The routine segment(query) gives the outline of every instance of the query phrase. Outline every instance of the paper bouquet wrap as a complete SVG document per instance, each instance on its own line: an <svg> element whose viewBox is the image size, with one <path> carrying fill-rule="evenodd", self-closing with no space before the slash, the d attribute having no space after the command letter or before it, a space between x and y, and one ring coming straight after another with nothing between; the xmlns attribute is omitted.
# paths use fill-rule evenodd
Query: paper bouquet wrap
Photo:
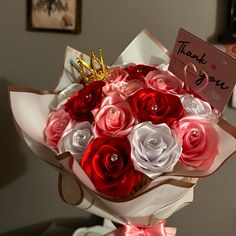
<svg viewBox="0 0 236 236"><path fill-rule="evenodd" d="M208 103L200 98L197 93L187 87L185 80L177 77L168 70L169 57L166 49L146 31L142 31L131 43L111 66L105 66L101 52L97 57L93 52L88 56L68 46L66 53L63 74L56 88L46 91L39 91L24 88L10 87L10 96L12 111L16 126L19 132L28 145L39 157L59 171L58 187L61 198L67 203L88 211L122 225L133 225L137 227L144 227L158 224L187 204L193 201L194 186L199 178L208 176L218 169L236 150L236 129L222 119L219 112ZM170 235L167 230L164 235Z"/></svg>

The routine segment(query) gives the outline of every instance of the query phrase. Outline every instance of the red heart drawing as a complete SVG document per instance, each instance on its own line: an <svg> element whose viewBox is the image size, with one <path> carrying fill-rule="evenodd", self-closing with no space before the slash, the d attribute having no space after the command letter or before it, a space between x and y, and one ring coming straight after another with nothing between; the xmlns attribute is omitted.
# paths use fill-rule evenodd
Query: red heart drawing
<svg viewBox="0 0 236 236"><path fill-rule="evenodd" d="M211 64L211 68L212 70L216 70L217 69L217 65L213 64Z"/></svg>

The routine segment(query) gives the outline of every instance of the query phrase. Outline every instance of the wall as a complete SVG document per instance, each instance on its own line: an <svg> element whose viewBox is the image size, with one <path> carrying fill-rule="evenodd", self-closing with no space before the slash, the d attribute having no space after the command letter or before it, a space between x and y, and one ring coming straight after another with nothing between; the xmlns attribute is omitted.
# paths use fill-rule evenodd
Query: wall
<svg viewBox="0 0 236 236"><path fill-rule="evenodd" d="M106 62L110 64L129 43L143 28L147 28L171 51L174 44L178 29L182 27L205 40L214 41L219 32L225 27L226 1L222 0L174 0L131 0L127 1L123 0L116 1L106 0L101 1L89 0L84 0L82 7L82 33L77 35L31 32L25 30L26 20L26 1L12 0L0 0L0 77L1 81L0 129L2 133L0 137L1 154L0 175L0 233L10 230L56 218L75 218L89 220L89 214L81 210L65 205L60 199L57 193L57 173L37 158L19 138L14 127L8 103L7 86L11 84L38 89L46 89L55 85L61 73L65 48L69 45L87 53L92 49L96 50L101 47L104 51ZM236 219L236 180L235 168L236 164L236 158L234 155L217 173L201 181L196 188L195 202L172 216L168 221L169 225L178 227L178 235L185 236L214 235L218 236L224 235L231 236L236 235L235 223ZM233 109L227 108L225 115L229 120L234 121L236 113Z"/></svg>

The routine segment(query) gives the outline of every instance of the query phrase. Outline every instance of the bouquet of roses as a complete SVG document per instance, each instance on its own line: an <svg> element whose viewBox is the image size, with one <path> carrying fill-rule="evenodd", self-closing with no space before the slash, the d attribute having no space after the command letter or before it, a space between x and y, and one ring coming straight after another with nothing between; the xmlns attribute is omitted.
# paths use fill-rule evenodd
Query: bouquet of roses
<svg viewBox="0 0 236 236"><path fill-rule="evenodd" d="M121 55L113 66L108 67L104 64L101 50L98 58L92 51L88 57L73 49L68 48L65 61L64 71L60 82L54 91L33 91L28 89L21 90L11 87L10 98L14 117L19 131L32 150L43 159L55 167L60 172L59 189L62 199L69 203L121 224L132 224L136 226L146 226L153 225L159 230L164 224L155 223L160 220L168 218L172 213L192 201L194 187L198 177L202 177L212 173L236 150L235 137L235 129L223 120L211 105L189 89L187 84L170 72L161 62L168 62L168 56L163 46L154 42L146 32L142 32ZM148 42L149 48L140 47L140 42L145 46ZM156 56L154 61L150 60L152 53ZM31 108L25 111L26 106Z"/></svg>

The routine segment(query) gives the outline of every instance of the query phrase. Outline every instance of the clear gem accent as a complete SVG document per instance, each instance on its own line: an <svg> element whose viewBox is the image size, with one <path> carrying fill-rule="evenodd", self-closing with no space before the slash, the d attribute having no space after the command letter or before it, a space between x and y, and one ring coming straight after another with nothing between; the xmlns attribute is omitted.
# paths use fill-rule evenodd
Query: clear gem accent
<svg viewBox="0 0 236 236"><path fill-rule="evenodd" d="M64 127L66 124L66 122L64 121L62 121L59 123L60 127Z"/></svg>
<svg viewBox="0 0 236 236"><path fill-rule="evenodd" d="M156 104L152 106L152 110L156 111L157 109L158 111L158 106Z"/></svg>
<svg viewBox="0 0 236 236"><path fill-rule="evenodd" d="M127 88L127 86L123 85L119 87L121 88L119 89L126 90Z"/></svg>
<svg viewBox="0 0 236 236"><path fill-rule="evenodd" d="M197 130L193 130L195 131L192 131L192 135L196 137L200 136L199 135L199 132Z"/></svg>
<svg viewBox="0 0 236 236"><path fill-rule="evenodd" d="M195 104L193 101L189 101L188 104L189 107L193 108L197 108L196 102Z"/></svg>
<svg viewBox="0 0 236 236"><path fill-rule="evenodd" d="M116 109L113 107L112 108L111 107L109 111L111 112L109 113L115 113Z"/></svg>
<svg viewBox="0 0 236 236"><path fill-rule="evenodd" d="M91 98L92 95L91 94L87 94L85 97L86 99Z"/></svg>
<svg viewBox="0 0 236 236"><path fill-rule="evenodd" d="M117 161L119 157L118 156L117 154L112 154L110 160L111 158L112 163L113 162Z"/></svg>
<svg viewBox="0 0 236 236"><path fill-rule="evenodd" d="M84 139L86 136L84 131L82 130L78 130L77 133L77 138L80 139Z"/></svg>
<svg viewBox="0 0 236 236"><path fill-rule="evenodd" d="M151 138L153 139L149 139L148 142L149 144L153 145L153 146L158 144L158 139L156 138Z"/></svg>

